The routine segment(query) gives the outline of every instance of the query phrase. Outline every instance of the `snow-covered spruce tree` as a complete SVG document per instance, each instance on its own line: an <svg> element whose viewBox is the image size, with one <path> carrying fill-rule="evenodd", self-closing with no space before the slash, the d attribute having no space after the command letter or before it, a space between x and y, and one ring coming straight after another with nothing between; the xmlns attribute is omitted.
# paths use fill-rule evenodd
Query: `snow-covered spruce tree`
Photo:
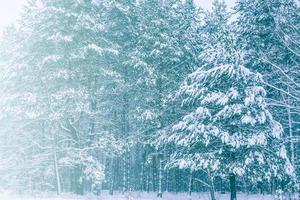
<svg viewBox="0 0 300 200"><path fill-rule="evenodd" d="M282 180L287 175L293 175L293 168L287 156L285 147L282 145L281 140L283 130L281 126L272 116L268 109L265 101L266 93L262 83L262 76L251 71L242 65L242 61L240 53L227 50L228 54L224 54L225 59L213 66L206 65L192 73L188 77L180 87L178 93L183 99L181 105L189 111L180 121L173 126L171 135L163 135L161 140L175 145L176 149L171 157L170 165L178 166L181 168L190 168L194 170L203 170L210 176L228 177L230 182L231 198L232 200L236 199L236 177L245 176L251 178L253 182L258 181L276 179ZM219 47L218 52L222 50Z"/></svg>

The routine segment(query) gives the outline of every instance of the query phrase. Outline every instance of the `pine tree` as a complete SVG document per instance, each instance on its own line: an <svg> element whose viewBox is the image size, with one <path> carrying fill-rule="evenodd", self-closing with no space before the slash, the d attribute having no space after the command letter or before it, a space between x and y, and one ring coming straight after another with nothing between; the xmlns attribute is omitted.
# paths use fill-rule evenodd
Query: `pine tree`
<svg viewBox="0 0 300 200"><path fill-rule="evenodd" d="M220 42L213 51L207 50L214 53L215 59L221 61L210 67L210 65L201 67L191 74L188 77L180 87L178 93L182 98L182 104L189 112L179 122L174 125L172 134L162 136L162 140L175 145L176 149L172 155L170 165L177 166L194 170L204 170L212 180L218 176L230 178L231 199L236 199L236 178L242 176L250 177L254 181L259 181L264 180L269 181L273 178L283 179L285 176L283 171L289 175L293 175L293 168L287 157L285 148L281 143L282 134L283 130L281 125L273 118L266 105L266 92L263 86L262 75L252 72L243 65L243 58L240 52L234 50L229 44L232 44L234 37L230 34L228 35L223 35L225 43Z"/></svg>

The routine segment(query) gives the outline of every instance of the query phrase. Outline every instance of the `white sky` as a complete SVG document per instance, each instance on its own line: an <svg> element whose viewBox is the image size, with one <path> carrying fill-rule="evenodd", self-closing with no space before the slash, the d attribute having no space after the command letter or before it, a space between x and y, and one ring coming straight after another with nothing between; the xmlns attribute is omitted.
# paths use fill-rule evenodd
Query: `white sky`
<svg viewBox="0 0 300 200"><path fill-rule="evenodd" d="M193 1L197 4L196 5L203 7L205 9L209 9L207 10L211 9L213 0L195 0ZM226 0L224 1L228 4L228 8L232 8L233 7L236 0Z"/></svg>
<svg viewBox="0 0 300 200"><path fill-rule="evenodd" d="M2 31L4 27L10 24L15 22L20 14L21 13L21 9L23 5L26 0L0 0L0 32ZM210 9L212 4L212 1L214 0L195 0L196 4L206 9ZM224 0L228 3L229 7L232 7L235 1L236 0Z"/></svg>
<svg viewBox="0 0 300 200"><path fill-rule="evenodd" d="M23 3L24 5L25 0L0 0L0 31L2 31L4 27L12 23L14 23L20 14Z"/></svg>

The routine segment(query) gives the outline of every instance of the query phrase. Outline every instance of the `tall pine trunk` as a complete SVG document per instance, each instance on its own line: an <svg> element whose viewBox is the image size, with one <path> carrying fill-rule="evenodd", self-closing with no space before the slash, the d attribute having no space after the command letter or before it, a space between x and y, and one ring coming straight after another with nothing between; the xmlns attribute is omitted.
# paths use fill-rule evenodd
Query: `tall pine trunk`
<svg viewBox="0 0 300 200"><path fill-rule="evenodd" d="M190 197L192 193L193 181L193 170L190 170L189 180L188 193Z"/></svg>
<svg viewBox="0 0 300 200"><path fill-rule="evenodd" d="M212 176L210 171L208 171L208 176L210 184L210 196L211 200L216 200L215 193L214 180L213 176Z"/></svg>
<svg viewBox="0 0 300 200"><path fill-rule="evenodd" d="M156 189L157 174L157 157L156 155L151 159L153 159L152 164L152 191L155 192L156 192L157 188Z"/></svg>
<svg viewBox="0 0 300 200"><path fill-rule="evenodd" d="M61 184L59 171L58 167L58 163L56 149L54 151L54 165L55 169L56 185L57 195L60 195L61 193Z"/></svg>
<svg viewBox="0 0 300 200"><path fill-rule="evenodd" d="M293 134L293 130L292 126L293 126L292 122L292 118L290 105L291 105L290 101L290 97L288 96L288 117L289 133L289 137L292 139L294 135ZM295 166L295 150L293 141L291 141L290 143L291 157L291 161L294 168ZM289 93L289 88L288 91Z"/></svg>
<svg viewBox="0 0 300 200"><path fill-rule="evenodd" d="M126 156L123 161L123 178L122 183L123 181L122 186L123 187L122 190L123 195L125 193L127 189L126 188L127 179L126 172L127 171L126 168L127 167L126 160Z"/></svg>
<svg viewBox="0 0 300 200"><path fill-rule="evenodd" d="M292 166L293 166L296 171L296 159L295 148L293 140L294 135L293 132L293 125L292 120L291 107L290 109L291 104L290 100L290 96L288 96L288 103L287 108L288 116L289 134L290 140L291 138L290 144L291 160ZM297 182L296 176L293 176L292 178L295 185L292 192L293 193L297 192L297 197L300 198L300 196L299 185L297 185L295 184L299 184ZM288 87L288 89L288 94L290 91ZM299 191L295 191L294 188L295 188L297 190ZM296 194L295 195L296 198Z"/></svg>
<svg viewBox="0 0 300 200"><path fill-rule="evenodd" d="M109 194L112 195L113 195L114 191L114 178L115 180L114 173L114 158L111 158L110 165L110 179Z"/></svg>
<svg viewBox="0 0 300 200"><path fill-rule="evenodd" d="M162 198L162 190L163 174L163 162L161 156L159 156L159 179L158 188L158 192L157 196L161 198Z"/></svg>
<svg viewBox="0 0 300 200"><path fill-rule="evenodd" d="M54 134L54 142L53 155L54 167L55 173L56 185L56 189L57 195L60 195L61 191L61 183L59 170L58 163L57 152L58 136L56 131Z"/></svg>
<svg viewBox="0 0 300 200"><path fill-rule="evenodd" d="M214 187L210 187L210 194L211 200L216 200L215 194Z"/></svg>
<svg viewBox="0 0 300 200"><path fill-rule="evenodd" d="M230 200L237 200L236 184L236 175L232 173L229 175L230 187L230 191L231 195L230 196Z"/></svg>

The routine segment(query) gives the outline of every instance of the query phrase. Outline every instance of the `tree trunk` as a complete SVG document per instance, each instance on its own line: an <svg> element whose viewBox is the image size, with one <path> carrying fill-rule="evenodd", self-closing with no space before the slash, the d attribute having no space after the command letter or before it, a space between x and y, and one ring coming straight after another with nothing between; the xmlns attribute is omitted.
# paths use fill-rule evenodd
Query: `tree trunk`
<svg viewBox="0 0 300 200"><path fill-rule="evenodd" d="M288 95L288 116L289 132L289 137L292 138L293 138L294 134L293 136L292 119L291 112L291 108L289 107L291 103L290 102L290 98ZM293 166L294 168L295 166L295 152L294 145L293 141L290 142L291 158L291 162ZM289 93L289 88L288 91Z"/></svg>
<svg viewBox="0 0 300 200"><path fill-rule="evenodd" d="M293 140L294 135L293 132L293 127L291 111L290 104L291 106L290 98L288 95L288 106L287 110L288 112L288 116L289 134L290 139L291 138L290 144L291 158L291 162L293 167L297 172L296 159L295 148ZM299 198L300 196L299 185L297 185L295 184L298 184L297 181L296 175L292 177L292 179L295 185L292 189L292 193L297 193ZM288 87L288 89L288 94L290 91ZM294 190L295 187L296 190Z"/></svg>
<svg viewBox="0 0 300 200"><path fill-rule="evenodd" d="M169 192L170 190L170 186L169 179L170 175L169 174L169 170L167 169L165 173L165 179L166 187L165 185L166 189L166 192Z"/></svg>
<svg viewBox="0 0 300 200"><path fill-rule="evenodd" d="M56 179L56 183L57 195L60 195L61 191L61 185L59 172L58 165L57 157L56 148L54 151L54 163L55 171Z"/></svg>
<svg viewBox="0 0 300 200"><path fill-rule="evenodd" d="M214 186L210 187L210 194L211 200L216 200L215 195L214 187L212 187Z"/></svg>
<svg viewBox="0 0 300 200"><path fill-rule="evenodd" d="M153 156L152 161L152 191L155 192L156 192L156 188L157 174L157 168L156 170L157 166L157 161L156 156Z"/></svg>
<svg viewBox="0 0 300 200"><path fill-rule="evenodd" d="M230 200L237 200L236 185L236 178L235 174L231 173L229 177L230 183L230 189L231 195Z"/></svg>
<svg viewBox="0 0 300 200"><path fill-rule="evenodd" d="M76 194L81 195L83 195L83 186L82 171L82 166L80 165L76 167L75 170L75 182L73 183L77 184L75 186Z"/></svg>
<svg viewBox="0 0 300 200"><path fill-rule="evenodd" d="M126 158L127 162L126 163L127 167L126 165L126 177L127 181L126 186L127 184L127 190L131 192L132 190L132 185L131 178L130 174L131 175L130 171L131 163L130 156L130 152L129 152Z"/></svg>
<svg viewBox="0 0 300 200"><path fill-rule="evenodd" d="M190 170L189 182L189 186L188 191L190 197L192 193L193 181L193 172L194 171Z"/></svg>
<svg viewBox="0 0 300 200"><path fill-rule="evenodd" d="M221 194L225 194L226 193L225 188L224 181L222 178L220 182L221 188Z"/></svg>
<svg viewBox="0 0 300 200"><path fill-rule="evenodd" d="M61 193L61 184L59 170L58 166L57 151L57 142L58 144L57 140L58 140L57 132L55 132L54 135L54 144L53 153L54 165L55 175L56 181L56 185L57 195L60 195Z"/></svg>
<svg viewBox="0 0 300 200"><path fill-rule="evenodd" d="M109 194L112 195L113 195L114 191L114 177L115 179L114 174L114 158L111 158L110 167L110 181Z"/></svg>
<svg viewBox="0 0 300 200"><path fill-rule="evenodd" d="M210 184L210 196L211 200L216 200L215 193L214 180L213 176L212 176L210 171L208 171L208 177Z"/></svg>
<svg viewBox="0 0 300 200"><path fill-rule="evenodd" d="M163 173L163 165L162 158L159 158L159 179L158 188L158 192L157 197L163 198L162 197L162 189Z"/></svg>
<svg viewBox="0 0 300 200"><path fill-rule="evenodd" d="M150 191L150 187L149 180L150 182L149 172L150 174L149 169L146 177L146 189L148 194Z"/></svg>
<svg viewBox="0 0 300 200"><path fill-rule="evenodd" d="M123 190L122 188L123 195L126 191L126 185L127 181L126 170L127 165L126 164L126 158L125 156L123 163L123 182L122 186L123 184Z"/></svg>

